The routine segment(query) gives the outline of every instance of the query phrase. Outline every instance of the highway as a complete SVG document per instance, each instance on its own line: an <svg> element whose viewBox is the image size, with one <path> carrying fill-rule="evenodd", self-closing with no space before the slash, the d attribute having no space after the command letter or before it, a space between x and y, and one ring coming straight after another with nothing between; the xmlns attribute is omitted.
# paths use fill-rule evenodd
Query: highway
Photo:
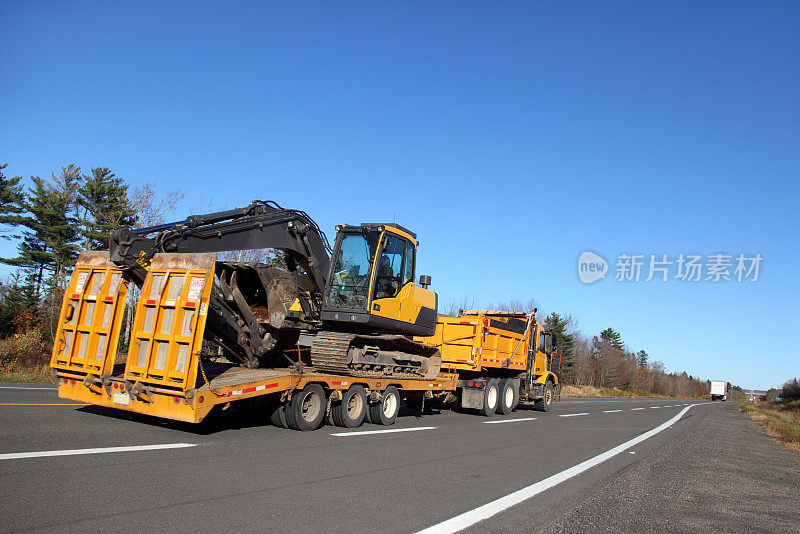
<svg viewBox="0 0 800 534"><path fill-rule="evenodd" d="M649 525L656 531L688 531L708 525L676 517L674 508L660 515L666 496L653 489L663 477L664 491L682 495L709 482L701 467L683 468L699 455L737 455L736 437L742 432L766 450L764 462L777 455L769 471L770 480L781 477L769 491L776 510L764 518L757 508L741 517L743 530L761 520L765 531L798 531L797 497L800 486L797 463L738 413L734 404L679 400L565 399L546 414L523 407L509 416L489 418L450 411L419 413L404 409L393 427L367 425L352 430L326 426L310 434L271 427L262 413L232 409L197 425L175 423L59 400L53 386L0 383L0 532L76 531L136 532L150 528L180 532L338 531L345 532L562 531L597 530L626 531ZM614 496L630 491L634 484L644 486L625 499L614 497L594 511L615 484L623 484ZM718 437L728 443L712 454L707 441L709 429L731 435ZM710 500L704 512L720 507L723 514L732 507L722 497ZM645 494L637 505L648 510L632 509L630 503ZM709 513L708 521L720 520L719 514ZM678 462L667 470L663 462ZM714 485L702 495L713 495ZM670 517L678 523L661 523Z"/></svg>

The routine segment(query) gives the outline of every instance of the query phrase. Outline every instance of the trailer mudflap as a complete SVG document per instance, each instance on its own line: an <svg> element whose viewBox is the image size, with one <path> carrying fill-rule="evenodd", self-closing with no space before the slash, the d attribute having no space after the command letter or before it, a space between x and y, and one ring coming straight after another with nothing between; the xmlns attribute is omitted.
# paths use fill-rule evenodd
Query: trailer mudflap
<svg viewBox="0 0 800 534"><path fill-rule="evenodd" d="M50 366L55 370L102 376L108 375L112 372L116 357L128 284L122 275L122 271L111 262L107 251L87 251L80 254L64 295L57 328Z"/></svg>
<svg viewBox="0 0 800 534"><path fill-rule="evenodd" d="M178 388L183 391L194 388L197 377L198 361L205 328L215 266L215 255L211 253L160 253L154 255L137 304L124 376L126 380L137 383Z"/></svg>

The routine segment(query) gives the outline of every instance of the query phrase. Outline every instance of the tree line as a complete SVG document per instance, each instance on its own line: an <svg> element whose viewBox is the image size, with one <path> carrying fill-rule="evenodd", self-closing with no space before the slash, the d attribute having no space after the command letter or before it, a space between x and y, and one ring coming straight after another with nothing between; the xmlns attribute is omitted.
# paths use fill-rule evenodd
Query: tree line
<svg viewBox="0 0 800 534"><path fill-rule="evenodd" d="M0 359L16 358L28 362L37 359L36 351L44 352L38 358L42 363L48 360L66 282L80 250L108 250L108 231L119 226L141 227L162 223L164 217L184 195L178 191L159 192L153 181L134 187L106 166L90 167L89 172L84 172L79 165L69 164L48 177L32 176L26 182L21 175L7 176L8 163L1 163L0 168L0 239L16 244L16 256L0 258L0 262L13 267L13 273L0 283L0 340L15 339L21 341L12 347L0 344Z"/></svg>

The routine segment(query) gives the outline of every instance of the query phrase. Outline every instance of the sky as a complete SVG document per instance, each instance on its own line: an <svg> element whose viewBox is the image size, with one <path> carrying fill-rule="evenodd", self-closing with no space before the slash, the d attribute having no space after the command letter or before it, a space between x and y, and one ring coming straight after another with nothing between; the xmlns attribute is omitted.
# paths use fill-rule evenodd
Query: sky
<svg viewBox="0 0 800 534"><path fill-rule="evenodd" d="M543 311L572 315L589 336L613 326L631 350L645 350L668 369L764 390L800 374L797 334L800 329L797 208L800 197L800 4L793 2L288 2L0 2L0 161L9 163L5 175L46 176L69 164L108 167L134 185L154 180L160 192L178 188L187 195L174 209L176 221L204 206L239 207L259 198L306 211L333 237L335 224L394 220L419 234L418 274L430 274L442 305L468 298L482 304L535 299ZM711 255L762 257L757 280L691 281L676 280L678 255L700 255L704 265ZM608 261L607 277L587 285L578 278L578 257L589 250ZM615 281L619 254L644 256L641 280ZM673 261L667 281L646 280L650 254ZM14 255L14 243L2 243L0 256Z"/></svg>

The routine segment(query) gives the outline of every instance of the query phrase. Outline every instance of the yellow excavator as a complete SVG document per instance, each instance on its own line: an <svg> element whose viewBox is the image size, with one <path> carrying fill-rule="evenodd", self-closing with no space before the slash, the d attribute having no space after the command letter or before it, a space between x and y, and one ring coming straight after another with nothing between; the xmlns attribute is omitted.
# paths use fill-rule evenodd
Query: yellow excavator
<svg viewBox="0 0 800 534"><path fill-rule="evenodd" d="M82 252L64 299L52 362L54 370L83 368L89 382L123 371L114 367L129 283L141 290L130 332L130 343L124 372L127 380L145 383L186 384L198 378L186 368L190 354L201 363L221 357L247 368L272 367L288 359L297 367L302 359L319 372L366 377L434 379L442 368L439 349L413 340L412 336L433 336L437 320L437 294L427 289L432 280L423 274L415 284L417 239L414 233L394 223L372 223L338 226L332 250L322 229L303 211L283 208L273 201L254 201L244 208L192 216L184 220L142 229L120 228L111 231L108 252ZM268 249L281 251L282 262L249 262L217 261L216 252ZM292 350L299 356L291 360Z"/></svg>

